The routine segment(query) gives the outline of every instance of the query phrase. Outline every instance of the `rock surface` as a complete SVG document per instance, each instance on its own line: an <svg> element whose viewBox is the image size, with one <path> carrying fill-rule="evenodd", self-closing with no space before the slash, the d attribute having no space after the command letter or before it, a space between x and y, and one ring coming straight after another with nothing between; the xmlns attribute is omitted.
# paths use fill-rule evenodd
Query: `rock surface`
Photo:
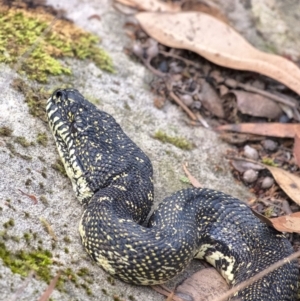
<svg viewBox="0 0 300 301"><path fill-rule="evenodd" d="M28 107L24 100L24 95L10 88L9 84L17 75L5 65L1 65L0 86L0 127L6 126L13 131L10 137L0 136L0 207L0 224L1 240L10 254L15 254L21 250L28 253L32 250L49 250L53 256L53 263L48 267L52 279L58 271L70 271L62 273L66 279L61 290L55 289L51 296L52 300L112 300L117 295L121 300L163 300L164 298L148 287L139 287L112 280L87 255L81 245L78 230L78 223L83 209L76 200L69 180L51 167L59 157L47 124L29 114ZM181 166L182 162L188 162L190 171L204 186L226 192L247 201L249 194L243 186L236 183L230 174L228 164L224 158L226 145L220 141L214 132L201 128L193 128L186 125L186 116L174 105L168 104L160 111L153 106L153 96L150 92L148 84L153 76L144 67L124 54L123 49L127 42L123 29L124 17L114 10L110 1L91 0L87 1L74 0L66 1L49 0L48 3L66 10L68 17L81 27L102 37L102 45L112 57L116 70L116 74L108 74L100 70L92 63L67 60L74 73L73 79L65 79L105 111L113 115L130 137L143 149L153 162L156 203L175 191L189 186L180 180L184 173ZM24 282L24 277L13 273L11 269L0 260L0 300L9 300ZM172 136L185 137L197 147L190 151L184 151L170 144L164 144L152 137L157 130L161 130ZM39 276L32 279L16 300L37 300L48 285ZM45 133L48 140L47 146L43 146L36 142L39 133ZM16 141L16 137L22 137L35 144L25 148ZM53 90L61 85L54 77L45 88ZM38 202L22 193L22 192L35 196ZM14 225L4 226L11 219ZM97 14L100 18L88 18Z"/></svg>

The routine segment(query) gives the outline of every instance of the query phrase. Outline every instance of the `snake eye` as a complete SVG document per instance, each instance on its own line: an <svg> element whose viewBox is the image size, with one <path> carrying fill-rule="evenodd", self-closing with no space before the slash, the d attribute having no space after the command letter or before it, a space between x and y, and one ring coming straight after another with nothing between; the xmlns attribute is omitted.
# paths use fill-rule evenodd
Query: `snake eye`
<svg viewBox="0 0 300 301"><path fill-rule="evenodd" d="M64 90L57 90L54 94L54 95L56 98L57 99L65 100L67 97L67 96Z"/></svg>

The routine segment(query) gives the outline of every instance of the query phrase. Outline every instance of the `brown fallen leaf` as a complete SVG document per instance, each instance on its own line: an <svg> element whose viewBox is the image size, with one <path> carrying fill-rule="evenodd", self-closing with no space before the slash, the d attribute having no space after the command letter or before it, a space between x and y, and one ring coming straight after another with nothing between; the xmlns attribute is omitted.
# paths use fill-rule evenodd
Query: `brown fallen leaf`
<svg viewBox="0 0 300 301"><path fill-rule="evenodd" d="M47 301L52 293L60 276L60 272L58 272L58 274L53 278L48 286L42 295L39 299L38 301Z"/></svg>
<svg viewBox="0 0 300 301"><path fill-rule="evenodd" d="M244 91L237 90L233 90L228 93L230 94L234 94L236 98L238 110L242 113L245 114L258 117L264 117L272 119L278 118L282 112L280 106L275 102L264 96L257 94Z"/></svg>
<svg viewBox="0 0 300 301"><path fill-rule="evenodd" d="M191 174L187 168L187 164L182 164L182 166L186 175L191 183L193 187L199 188L203 187L202 186L197 179L193 176Z"/></svg>
<svg viewBox="0 0 300 301"><path fill-rule="evenodd" d="M203 269L195 273L184 281L182 284L177 287L176 291L176 295L184 300L202 301L211 300L215 298L228 291L229 287L224 278L213 268L206 268L208 269Z"/></svg>
<svg viewBox="0 0 300 301"><path fill-rule="evenodd" d="M21 193L22 194L28 197L32 200L34 204L37 204L38 203L37 199L34 195L28 194L19 189L18 189Z"/></svg>
<svg viewBox="0 0 300 301"><path fill-rule="evenodd" d="M201 102L205 108L211 112L212 114L221 118L224 118L224 112L221 100L219 96L215 90L206 80L202 79L201 81L200 79L201 86L201 90L198 94Z"/></svg>
<svg viewBox="0 0 300 301"><path fill-rule="evenodd" d="M225 130L243 133L247 133L265 136L279 137L282 138L294 138L297 132L300 131L300 124L292 124L272 123L243 123L239 124L233 124L223 125L216 128L216 129L221 131Z"/></svg>
<svg viewBox="0 0 300 301"><path fill-rule="evenodd" d="M142 0L144 1L136 0L115 0L118 2L125 5L133 7L139 10L157 12L177 12L181 10L180 6L175 4L162 2L163 1L153 0Z"/></svg>
<svg viewBox="0 0 300 301"><path fill-rule="evenodd" d="M300 212L296 212L289 215L281 216L277 218L274 218L270 219L275 229L282 232L299 233L300 233Z"/></svg>
<svg viewBox="0 0 300 301"><path fill-rule="evenodd" d="M136 17L143 28L150 36L165 45L171 47L190 50L197 53L216 64L233 69L253 71L266 75L284 84L300 95L300 70L295 64L282 57L275 55L262 52L256 49L251 45L231 27L211 16L204 13L196 12L180 12L175 14L167 13L162 14L158 13L145 12L136 14Z"/></svg>
<svg viewBox="0 0 300 301"><path fill-rule="evenodd" d="M238 171L241 173L243 173L247 170L251 169L256 171L266 169L261 164L257 164L250 162L238 160L231 160L230 162L233 167Z"/></svg>
<svg viewBox="0 0 300 301"><path fill-rule="evenodd" d="M300 177L297 176L291 173L280 168L279 168L266 165L265 166L272 174L274 178L277 183L282 189L293 201L299 205L300 205Z"/></svg>
<svg viewBox="0 0 300 301"><path fill-rule="evenodd" d="M300 168L300 130L295 136L293 152L295 159L296 163Z"/></svg>

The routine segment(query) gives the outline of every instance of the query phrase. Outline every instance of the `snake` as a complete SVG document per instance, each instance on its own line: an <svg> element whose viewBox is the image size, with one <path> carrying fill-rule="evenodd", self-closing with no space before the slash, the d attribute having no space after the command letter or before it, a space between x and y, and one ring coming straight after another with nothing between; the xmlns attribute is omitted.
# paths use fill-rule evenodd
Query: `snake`
<svg viewBox="0 0 300 301"><path fill-rule="evenodd" d="M149 158L125 133L113 117L90 102L76 89L57 89L47 101L46 111L50 128L60 156L77 198L83 207L83 211L79 225L79 231L83 247L92 259L109 274L125 282L140 285L152 285L161 284L171 279L184 270L193 258L205 260L217 269L232 288L278 261L293 253L293 249L288 239L281 233L262 222L255 216L248 205L239 199L215 190L204 188L188 188L180 190L165 198L151 214L151 210L154 201L153 168ZM290 261L260 279L235 293L232 300L269 301L289 301L296 300L298 284L298 267L296 261Z"/></svg>

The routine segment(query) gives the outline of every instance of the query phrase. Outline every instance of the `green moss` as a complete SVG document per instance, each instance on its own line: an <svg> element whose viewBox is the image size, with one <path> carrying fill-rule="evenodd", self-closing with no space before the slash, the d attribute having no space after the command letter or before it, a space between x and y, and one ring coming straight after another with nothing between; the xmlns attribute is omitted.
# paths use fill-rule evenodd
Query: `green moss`
<svg viewBox="0 0 300 301"><path fill-rule="evenodd" d="M12 155L13 156L17 156L27 161L33 160L32 159L32 157L18 153L15 148L13 144L9 143L6 143L7 148L9 149Z"/></svg>
<svg viewBox="0 0 300 301"><path fill-rule="evenodd" d="M47 146L48 141L48 137L46 133L45 132L43 133L38 133L37 138L37 142L45 147Z"/></svg>
<svg viewBox="0 0 300 301"><path fill-rule="evenodd" d="M91 289L88 287L89 286L84 283L83 282L80 286L85 289L87 295L92 295L92 292Z"/></svg>
<svg viewBox="0 0 300 301"><path fill-rule="evenodd" d="M181 176L180 179L181 182L187 184L191 184L189 179L185 176Z"/></svg>
<svg viewBox="0 0 300 301"><path fill-rule="evenodd" d="M21 137L19 136L15 138L14 141L15 142L23 146L24 147L28 147L34 145L34 143L33 142L29 142L25 137Z"/></svg>
<svg viewBox="0 0 300 301"><path fill-rule="evenodd" d="M69 253L69 249L65 247L64 250L64 251L67 255Z"/></svg>
<svg viewBox="0 0 300 301"><path fill-rule="evenodd" d="M116 284L115 283L115 279L111 276L107 276L107 281L112 285Z"/></svg>
<svg viewBox="0 0 300 301"><path fill-rule="evenodd" d="M10 220L6 222L3 224L4 228L6 228L6 229L14 226L15 224L13 219L10 219Z"/></svg>
<svg viewBox="0 0 300 301"><path fill-rule="evenodd" d="M66 236L63 238L64 242L69 243L71 242L70 238Z"/></svg>
<svg viewBox="0 0 300 301"><path fill-rule="evenodd" d="M30 186L32 184L32 180L30 178L25 181L25 186Z"/></svg>
<svg viewBox="0 0 300 301"><path fill-rule="evenodd" d="M46 206L50 205L49 204L48 199L43 195L41 196L40 196L39 200Z"/></svg>
<svg viewBox="0 0 300 301"><path fill-rule="evenodd" d="M64 274L67 278L68 279L74 283L77 284L78 280L77 276L76 275L71 268L67 268L63 273L63 276Z"/></svg>
<svg viewBox="0 0 300 301"><path fill-rule="evenodd" d="M42 171L41 174L43 177L44 178L46 179L47 177L46 170L47 170L44 166Z"/></svg>
<svg viewBox="0 0 300 301"><path fill-rule="evenodd" d="M194 148L194 145L190 142L184 138L180 137L172 137L168 135L160 130L156 132L153 137L154 138L164 143L168 143L172 144L177 147L184 150L190 150Z"/></svg>
<svg viewBox="0 0 300 301"><path fill-rule="evenodd" d="M55 163L51 165L52 168L57 171L61 173L63 176L67 177L67 173L66 172L63 164L61 160L59 159L57 159Z"/></svg>
<svg viewBox="0 0 300 301"><path fill-rule="evenodd" d="M38 158L42 163L43 161L43 163L47 161L41 156L38 156ZM44 172L44 168L46 170L44 167L43 170Z"/></svg>
<svg viewBox="0 0 300 301"><path fill-rule="evenodd" d="M279 165L275 163L273 159L265 157L265 158L262 159L262 163L263 163L270 166L276 167Z"/></svg>
<svg viewBox="0 0 300 301"><path fill-rule="evenodd" d="M89 274L89 270L86 268L80 268L77 273L78 276L81 277L87 276Z"/></svg>
<svg viewBox="0 0 300 301"><path fill-rule="evenodd" d="M19 274L22 276L26 277L31 270L35 271L36 275L40 278L48 283L52 278L50 270L50 266L52 263L52 255L48 250L26 252L22 250L14 253L9 251L5 246L4 242L0 242L0 256L5 266L9 267L13 273Z"/></svg>
<svg viewBox="0 0 300 301"><path fill-rule="evenodd" d="M16 63L20 57L26 53L26 56L21 65L18 71L22 73L26 73L29 78L42 82L46 82L48 75L70 75L72 71L57 59L64 57L74 57L82 60L87 59L94 61L97 66L106 71L113 72L112 62L108 55L101 49L97 47L99 39L95 36L80 29L70 22L63 20L58 20L51 26L49 26L54 16L40 10L32 11L20 9L5 9L0 6L0 61L12 65ZM40 39L41 36L45 30L49 31Z"/></svg>
<svg viewBox="0 0 300 301"><path fill-rule="evenodd" d="M102 288L101 291L104 293L102 294L108 295L107 290Z"/></svg>
<svg viewBox="0 0 300 301"><path fill-rule="evenodd" d="M5 126L1 127L0 128L0 136L4 136L8 137L11 136L11 135L13 131L9 128Z"/></svg>
<svg viewBox="0 0 300 301"><path fill-rule="evenodd" d="M24 233L23 236L27 243L30 241L31 237L32 236L28 233Z"/></svg>

